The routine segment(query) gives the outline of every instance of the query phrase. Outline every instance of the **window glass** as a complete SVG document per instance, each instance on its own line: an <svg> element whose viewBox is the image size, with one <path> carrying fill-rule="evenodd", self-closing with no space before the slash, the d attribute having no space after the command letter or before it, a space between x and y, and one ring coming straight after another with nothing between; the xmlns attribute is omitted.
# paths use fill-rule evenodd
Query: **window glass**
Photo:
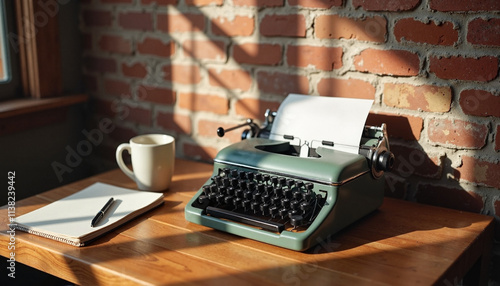
<svg viewBox="0 0 500 286"><path fill-rule="evenodd" d="M15 46L16 42L11 40L15 40L19 41L17 34L14 4L15 1L8 1L0 0L0 102L6 100L22 96L22 91L20 67L19 52L19 47Z"/></svg>
<svg viewBox="0 0 500 286"><path fill-rule="evenodd" d="M10 73L10 69L8 51L8 42L7 38L6 19L5 9L4 4L5 6L5 1L1 1L0 6L0 83L4 83L10 80L11 76Z"/></svg>

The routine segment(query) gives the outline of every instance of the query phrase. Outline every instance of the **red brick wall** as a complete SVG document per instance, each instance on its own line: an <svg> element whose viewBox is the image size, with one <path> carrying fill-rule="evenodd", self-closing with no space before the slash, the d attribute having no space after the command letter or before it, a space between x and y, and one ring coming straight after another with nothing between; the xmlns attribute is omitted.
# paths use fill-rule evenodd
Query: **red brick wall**
<svg viewBox="0 0 500 286"><path fill-rule="evenodd" d="M500 44L500 0L430 0L142 0L81 0L81 24L84 43L84 68L88 89L93 98L94 120L112 118L116 126L103 147L109 155L117 144L136 134L151 132L165 132L176 136L178 156L210 160L223 146L239 140L240 131L229 133L221 139L214 133L218 126L230 126L240 123L247 117L262 119L266 108L276 109L289 92L327 96L367 98L376 100L367 123L374 124L387 123L392 147L397 160L394 172L387 177L387 195L427 203L493 215L500 219L500 99L499 66Z"/></svg>

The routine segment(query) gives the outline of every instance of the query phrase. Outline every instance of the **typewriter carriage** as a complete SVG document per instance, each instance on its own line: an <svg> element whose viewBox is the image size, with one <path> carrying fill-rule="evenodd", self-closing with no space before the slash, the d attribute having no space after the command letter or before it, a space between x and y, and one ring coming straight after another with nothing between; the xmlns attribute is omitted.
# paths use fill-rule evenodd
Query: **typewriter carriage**
<svg viewBox="0 0 500 286"><path fill-rule="evenodd" d="M395 156L390 150L386 124L384 123L380 126L365 126L359 148L359 154L364 156L368 161L371 171L372 176L376 179L380 178L384 173L392 170L395 160ZM247 119L245 123L230 128L224 129L220 126L217 130L218 137L223 137L226 133L249 125L249 128L243 130L241 138L243 140L254 138L269 138L271 131L272 125L276 116L277 112L267 109L264 115L266 119L260 128L251 118ZM298 146L290 144L271 144L269 145L257 145L256 148L264 151L268 151L283 154L293 155L297 156L299 152ZM310 148L309 157L315 157L320 156L315 152L315 148ZM333 146L334 142L321 142L321 144ZM293 138L284 138L289 139L293 140Z"/></svg>

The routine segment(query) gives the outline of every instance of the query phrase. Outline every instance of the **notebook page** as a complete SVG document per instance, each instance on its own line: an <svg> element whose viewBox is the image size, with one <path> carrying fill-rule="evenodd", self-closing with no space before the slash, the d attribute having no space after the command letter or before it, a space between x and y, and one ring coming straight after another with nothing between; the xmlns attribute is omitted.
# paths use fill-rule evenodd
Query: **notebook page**
<svg viewBox="0 0 500 286"><path fill-rule="evenodd" d="M71 238L78 239L89 235L93 238L93 233L99 234L103 229L112 227L118 222L126 217L147 207L163 198L163 194L150 192L138 191L122 188L102 183L96 183L78 192L41 208L16 218L16 223L25 227L29 230L51 235L57 237ZM112 196L115 200L106 214L99 223L95 227L91 227L91 222L94 217Z"/></svg>

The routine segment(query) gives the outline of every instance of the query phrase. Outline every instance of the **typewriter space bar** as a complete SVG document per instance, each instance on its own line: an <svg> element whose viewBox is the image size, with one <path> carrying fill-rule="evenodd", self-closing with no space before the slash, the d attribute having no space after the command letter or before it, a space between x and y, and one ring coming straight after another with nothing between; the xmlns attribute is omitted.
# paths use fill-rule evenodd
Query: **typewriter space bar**
<svg viewBox="0 0 500 286"><path fill-rule="evenodd" d="M214 207L208 206L206 209L206 213L214 217L221 218L229 219L234 221L243 223L263 228L264 229L275 232L282 232L286 226L284 224L260 219L255 217L226 210Z"/></svg>

